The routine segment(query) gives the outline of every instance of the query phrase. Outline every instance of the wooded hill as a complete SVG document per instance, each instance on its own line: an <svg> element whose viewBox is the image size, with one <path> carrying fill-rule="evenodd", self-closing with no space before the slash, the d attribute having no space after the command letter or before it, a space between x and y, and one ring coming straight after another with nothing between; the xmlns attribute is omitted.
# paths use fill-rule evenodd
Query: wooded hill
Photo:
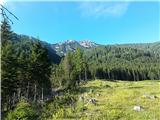
<svg viewBox="0 0 160 120"><path fill-rule="evenodd" d="M76 41L65 41L62 43L50 44L35 38L26 36L24 35L17 35L17 40L22 42L20 44L26 43L31 44L34 42L39 41L43 47L44 46L48 51L48 55L50 59L50 62L54 63L59 64L60 62L64 57L68 53L74 54L74 53L78 47L82 52L84 58L88 65L87 70L88 68L87 75L88 79L97 79L95 78L104 79L108 79L129 80L135 80L156 79L160 79L160 42L151 43L127 44L104 45L97 44L93 42L89 43L94 45L88 48L87 48L83 46ZM58 46L58 50L56 49Z"/></svg>
<svg viewBox="0 0 160 120"><path fill-rule="evenodd" d="M140 48L140 49L136 46L132 45L126 46L116 45L113 45L109 46L99 47L85 52L85 55L87 59L89 66L92 78L109 79L129 80L135 80L154 79L160 79L160 54L159 52L155 53L156 52L152 51L154 49L146 49ZM157 47L158 44L160 49L160 43L157 43L156 45ZM147 45L145 44L140 45L143 47ZM152 44L149 44L149 46L152 46ZM156 47L152 47L155 48L156 50Z"/></svg>

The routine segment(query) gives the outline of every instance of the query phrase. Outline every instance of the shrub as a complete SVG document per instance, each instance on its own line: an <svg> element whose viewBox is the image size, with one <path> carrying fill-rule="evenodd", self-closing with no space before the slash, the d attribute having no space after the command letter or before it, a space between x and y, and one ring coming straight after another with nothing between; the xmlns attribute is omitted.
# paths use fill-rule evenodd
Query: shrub
<svg viewBox="0 0 160 120"><path fill-rule="evenodd" d="M14 109L15 110L9 111L9 112L6 118L6 120L20 120L18 119L25 120L36 120L37 118L36 112L35 111L31 105L32 104L30 104L27 102L23 100L21 101L20 101Z"/></svg>

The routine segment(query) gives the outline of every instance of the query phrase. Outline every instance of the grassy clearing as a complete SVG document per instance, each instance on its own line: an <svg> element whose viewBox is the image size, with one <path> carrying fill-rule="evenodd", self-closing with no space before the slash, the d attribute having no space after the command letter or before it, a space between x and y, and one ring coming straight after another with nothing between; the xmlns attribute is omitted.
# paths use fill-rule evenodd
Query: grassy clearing
<svg viewBox="0 0 160 120"><path fill-rule="evenodd" d="M60 120L65 119L63 120L68 120L72 119L74 120L78 119L83 120L118 120L116 119L123 120L160 120L160 81L144 81L134 82L118 81L114 82L102 80L93 80L95 81L90 81L86 84L81 86L81 93L77 95L77 98L81 98L83 96L84 99L82 100L79 99L74 106L67 107L64 109L60 109L53 117ZM144 110L140 111L134 111L133 108L135 106L142 106ZM95 99L97 101L96 104L92 104L91 102L87 102L91 99ZM150 96L155 96L158 98L148 98L143 96L147 94Z"/></svg>

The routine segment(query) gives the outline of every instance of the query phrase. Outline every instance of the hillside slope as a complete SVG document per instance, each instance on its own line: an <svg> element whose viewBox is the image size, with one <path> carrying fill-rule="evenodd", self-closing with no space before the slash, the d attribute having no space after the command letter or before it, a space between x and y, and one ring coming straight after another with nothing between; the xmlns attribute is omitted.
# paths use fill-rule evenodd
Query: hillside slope
<svg viewBox="0 0 160 120"><path fill-rule="evenodd" d="M123 44L118 46L120 46L123 47L121 46L134 48L147 51L152 52L156 54L160 54L160 40L159 42L149 43L145 43L137 44L139 43L135 44Z"/></svg>
<svg viewBox="0 0 160 120"><path fill-rule="evenodd" d="M61 59L61 57L65 56L68 52L75 52L76 49L79 48L86 54L90 56L98 54L101 52L102 52L103 56L107 54L115 51L117 55L122 56L120 53L122 53L122 50L130 48L132 50L127 52L129 53L133 51L135 54L135 51L139 51L149 55L152 55L148 57L153 57L154 55L159 56L160 56L160 42L149 43L133 44L124 44L106 45L101 45L88 40L77 41L75 40L69 40L54 44L51 44L30 36L24 35L18 35L14 33L13 36L13 41L17 42L18 41L36 41L40 41L42 45L48 49L50 59L56 63L59 63ZM112 51L107 51L110 50ZM113 57L112 54L111 56Z"/></svg>
<svg viewBox="0 0 160 120"><path fill-rule="evenodd" d="M84 54L89 65L88 64L89 69L91 72L92 79L98 78L99 79L110 79L129 80L136 80L155 79L160 79L160 53L155 53L151 51L149 51L145 49L140 49L132 47L120 45L109 45L107 46L103 46L91 49L84 52Z"/></svg>

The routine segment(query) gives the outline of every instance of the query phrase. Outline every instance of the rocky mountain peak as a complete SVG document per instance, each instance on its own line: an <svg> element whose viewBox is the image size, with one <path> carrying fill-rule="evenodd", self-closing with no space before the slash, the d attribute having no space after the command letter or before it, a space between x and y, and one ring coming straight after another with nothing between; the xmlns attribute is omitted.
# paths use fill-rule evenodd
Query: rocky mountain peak
<svg viewBox="0 0 160 120"><path fill-rule="evenodd" d="M97 44L89 40L83 40L79 42L80 45L84 47L89 48L96 47L97 45Z"/></svg>

